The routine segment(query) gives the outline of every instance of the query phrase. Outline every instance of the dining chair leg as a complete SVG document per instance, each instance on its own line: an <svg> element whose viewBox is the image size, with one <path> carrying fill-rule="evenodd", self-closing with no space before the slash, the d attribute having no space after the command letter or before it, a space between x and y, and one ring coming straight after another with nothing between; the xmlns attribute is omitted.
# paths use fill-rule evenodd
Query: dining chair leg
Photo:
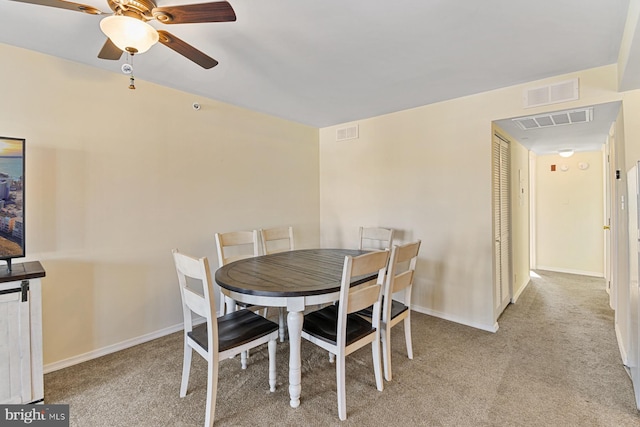
<svg viewBox="0 0 640 427"><path fill-rule="evenodd" d="M346 420L347 416L346 407L346 397L345 374L345 363L346 363L344 355L337 358L336 363L337 390L338 409L339 415L340 420Z"/></svg>
<svg viewBox="0 0 640 427"><path fill-rule="evenodd" d="M247 368L248 351L245 351L241 352L241 367L243 370Z"/></svg>
<svg viewBox="0 0 640 427"><path fill-rule="evenodd" d="M269 365L269 379L270 391L275 393L276 387L276 340L270 340L268 343Z"/></svg>
<svg viewBox="0 0 640 427"><path fill-rule="evenodd" d="M226 307L226 314L228 314L236 311L238 307L237 306L236 301L226 295L224 298ZM249 356L249 352L248 350L241 353L241 365L242 369L246 369L247 365L247 360ZM231 356L228 358L232 358L236 356Z"/></svg>
<svg viewBox="0 0 640 427"><path fill-rule="evenodd" d="M404 328L406 345L408 357L409 359L413 359L412 341L411 336L411 328L410 315L404 319Z"/></svg>
<svg viewBox="0 0 640 427"><path fill-rule="evenodd" d="M374 367L374 373L376 382L377 390L379 391L383 391L382 368L382 363L380 351L380 335L378 331L377 338L372 343L372 355Z"/></svg>
<svg viewBox="0 0 640 427"><path fill-rule="evenodd" d="M226 304L225 295L221 292L220 292L218 301L219 306L218 309L219 311L218 316L223 316L226 312Z"/></svg>
<svg viewBox="0 0 640 427"><path fill-rule="evenodd" d="M391 362L391 339L390 335L391 331L391 328L385 326L381 331L381 340L383 355L384 376L387 381L392 381Z"/></svg>
<svg viewBox="0 0 640 427"><path fill-rule="evenodd" d="M187 392L188 384L189 380L190 370L192 355L192 348L188 345L186 341L186 337L185 336L183 363L182 377L180 391L180 397L185 397Z"/></svg>
<svg viewBox="0 0 640 427"><path fill-rule="evenodd" d="M279 317L278 321L279 327L279 336L280 342L284 342L285 340L285 330L286 328L285 323L285 319L284 308L280 306L279 311Z"/></svg>
<svg viewBox="0 0 640 427"><path fill-rule="evenodd" d="M217 355L208 354L208 368L207 391L205 417L205 427L212 427L214 423L215 410L217 394L218 370L218 359Z"/></svg>
<svg viewBox="0 0 640 427"><path fill-rule="evenodd" d="M329 361L330 363L334 363L335 359L335 354L334 354L330 352L329 353Z"/></svg>

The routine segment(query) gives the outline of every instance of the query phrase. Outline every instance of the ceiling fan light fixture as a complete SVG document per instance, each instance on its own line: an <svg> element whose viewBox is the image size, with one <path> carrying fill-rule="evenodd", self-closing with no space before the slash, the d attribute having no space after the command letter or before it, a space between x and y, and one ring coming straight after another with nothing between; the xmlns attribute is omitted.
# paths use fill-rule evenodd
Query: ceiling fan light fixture
<svg viewBox="0 0 640 427"><path fill-rule="evenodd" d="M566 158L570 157L574 154L574 150L572 149L562 149L558 151L558 154L562 157Z"/></svg>
<svg viewBox="0 0 640 427"><path fill-rule="evenodd" d="M101 20L100 27L103 32L120 50L132 53L143 53L160 40L156 29L147 23L139 19L131 17L119 15L112 15Z"/></svg>

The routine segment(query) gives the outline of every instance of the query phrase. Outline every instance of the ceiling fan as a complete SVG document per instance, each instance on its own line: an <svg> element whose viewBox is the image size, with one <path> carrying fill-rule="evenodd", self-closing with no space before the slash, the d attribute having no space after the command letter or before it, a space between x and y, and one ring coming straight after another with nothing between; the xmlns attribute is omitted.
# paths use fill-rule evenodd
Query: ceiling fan
<svg viewBox="0 0 640 427"><path fill-rule="evenodd" d="M231 5L226 1L218 1L206 3L161 7L157 7L155 0L106 0L113 13L104 12L92 6L63 0L11 0L20 2L77 11L93 15L109 15L100 22L101 29L107 36L107 40L98 55L100 59L115 60L120 59L124 51L133 54L142 53L149 49L154 43L159 42L204 68L209 69L217 65L217 61L167 31L154 29L147 21L155 20L164 24L204 23L209 22L228 22L236 20L236 15Z"/></svg>

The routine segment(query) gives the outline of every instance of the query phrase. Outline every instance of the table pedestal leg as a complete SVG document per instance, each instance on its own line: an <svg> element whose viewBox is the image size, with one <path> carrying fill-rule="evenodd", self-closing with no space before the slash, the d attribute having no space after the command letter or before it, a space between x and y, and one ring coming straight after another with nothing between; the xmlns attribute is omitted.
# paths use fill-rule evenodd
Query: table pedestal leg
<svg viewBox="0 0 640 427"><path fill-rule="evenodd" d="M291 408L296 408L300 405L301 385L301 337L303 318L302 312L296 311L289 311L287 317L289 337L290 353L289 368L289 382L290 404Z"/></svg>
<svg viewBox="0 0 640 427"><path fill-rule="evenodd" d="M235 312L236 310L236 302L231 298L227 296L225 296L226 313L229 314L227 313Z"/></svg>

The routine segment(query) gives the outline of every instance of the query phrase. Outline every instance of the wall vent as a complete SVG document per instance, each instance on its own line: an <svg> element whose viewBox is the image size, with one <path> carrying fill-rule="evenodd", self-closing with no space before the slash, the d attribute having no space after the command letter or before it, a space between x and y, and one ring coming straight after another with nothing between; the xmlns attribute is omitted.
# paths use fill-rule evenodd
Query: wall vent
<svg viewBox="0 0 640 427"><path fill-rule="evenodd" d="M336 130L336 141L341 141L359 138L359 132L358 125L355 125L347 127L341 128Z"/></svg>
<svg viewBox="0 0 640 427"><path fill-rule="evenodd" d="M529 108L546 105L576 100L579 99L579 83L578 78L560 82L545 86L533 88L525 89L523 97L524 99L524 108Z"/></svg>
<svg viewBox="0 0 640 427"><path fill-rule="evenodd" d="M593 120L593 107L579 109L555 112L533 116L523 117L512 119L522 130L526 130L581 123L589 122Z"/></svg>

